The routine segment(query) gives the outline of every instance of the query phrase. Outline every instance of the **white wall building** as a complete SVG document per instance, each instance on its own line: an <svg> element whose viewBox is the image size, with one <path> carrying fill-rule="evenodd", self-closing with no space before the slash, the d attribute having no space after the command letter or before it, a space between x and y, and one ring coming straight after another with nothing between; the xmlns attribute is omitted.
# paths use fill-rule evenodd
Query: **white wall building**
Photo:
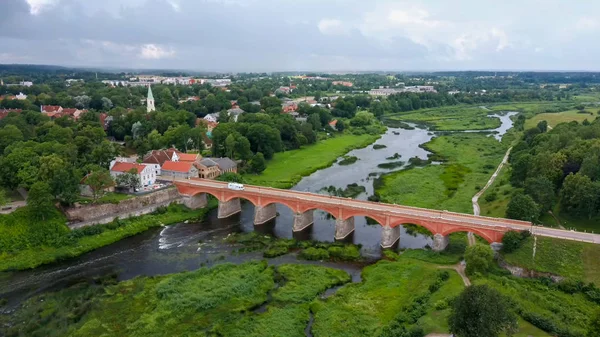
<svg viewBox="0 0 600 337"><path fill-rule="evenodd" d="M154 184L156 180L156 174L152 167L148 165L134 163L118 162L115 161L111 162L110 171L111 176L116 180L119 175L125 174L129 172L133 169L137 170L137 174L140 180L141 186L148 186Z"/></svg>

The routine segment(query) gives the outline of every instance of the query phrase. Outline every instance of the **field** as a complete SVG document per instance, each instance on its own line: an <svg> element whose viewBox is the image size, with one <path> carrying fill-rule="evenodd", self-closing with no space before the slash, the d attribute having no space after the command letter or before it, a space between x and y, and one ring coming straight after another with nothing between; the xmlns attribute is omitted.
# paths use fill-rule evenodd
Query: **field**
<svg viewBox="0 0 600 337"><path fill-rule="evenodd" d="M374 142L380 136L366 135L356 135L344 134L344 135L320 141L316 144L296 150L276 153L272 159L268 161L266 170L259 175L246 174L244 177L248 184L274 187L279 188L290 188L302 179L302 177L309 175L318 170L330 166L340 157L353 149L364 147Z"/></svg>
<svg viewBox="0 0 600 337"><path fill-rule="evenodd" d="M498 118L488 117L489 111L477 106L451 106L449 107L444 107L418 110L404 113L391 114L384 116L388 119L406 122L411 122L428 125L432 130L443 131L483 130L490 129L494 129L500 126L501 122Z"/></svg>
<svg viewBox="0 0 600 337"><path fill-rule="evenodd" d="M504 254L504 258L507 263L529 269L553 274L594 283L600 285L600 245L542 237L537 237L536 254L534 259L533 252L534 239L530 236L519 249L512 253L508 254Z"/></svg>
<svg viewBox="0 0 600 337"><path fill-rule="evenodd" d="M117 220L110 224L83 228L70 233L65 224L66 220L62 214L56 214L52 220L43 222L44 226L48 226L52 224L58 228L62 234L66 236L63 244L28 246L17 250L8 250L0 253L0 271L28 269L60 260L74 257L115 242L127 237L140 233L150 228L181 222L185 220L202 218L210 210L216 206L216 202L212 201L208 207L196 210L190 210L180 205L172 205L163 214L151 214L124 220ZM10 241L27 240L31 236L29 228L32 223L25 223L26 218L18 218L10 228L11 234L1 236ZM4 233L2 226L10 226L1 222L7 216L1 216L0 221L0 232ZM13 213L18 215L19 210ZM77 236L71 235L77 232Z"/></svg>
<svg viewBox="0 0 600 337"><path fill-rule="evenodd" d="M506 163L503 167L500 173L494 182L479 199L480 211L480 215L494 217L506 217L506 209L514 190L509 181L510 177L510 164Z"/></svg>
<svg viewBox="0 0 600 337"><path fill-rule="evenodd" d="M505 146L493 138L474 133L461 133L441 136L434 139L426 144L426 148L446 160L442 165L430 165L423 168L417 168L396 172L383 176L381 186L377 187L377 192L383 201L398 204L467 213L472 213L471 199L476 192L485 185L497 166L501 161L506 150Z"/></svg>
<svg viewBox="0 0 600 337"><path fill-rule="evenodd" d="M31 299L11 316L0 315L0 334L7 336L98 336L102 335L145 336L199 335L204 336L304 336L311 312L314 317L311 333L315 336L379 336L387 325L411 314L426 334L448 332L449 303L464 289L463 281L455 271L432 261L454 264L464 252L466 241L464 233L456 233L451 236L450 251L442 258L436 254L413 253L426 251L409 250L400 255L388 251L387 258L363 269L362 282L347 284L351 278L345 271L314 265L290 264L270 266L265 262L248 262L237 265L228 263L195 271L154 277L140 277L118 283L111 279L98 280L99 284L78 284L55 293L47 293ZM476 276L470 280L475 284L488 284L510 298L511 305L520 316L517 337L556 335L556 331L582 332L589 321L590 316L599 306L592 303L582 294L567 294L541 281L515 278L499 270L491 274ZM324 291L343 284L330 298L320 298ZM449 276L434 290L429 286L438 281L444 272ZM413 311L418 297L423 310ZM552 329L553 335L542 331L538 327ZM565 259L577 258L569 255Z"/></svg>
<svg viewBox="0 0 600 337"><path fill-rule="evenodd" d="M565 123L573 121L582 122L587 119L590 122L594 121L597 116L597 109L592 110L587 110L586 109L587 113L580 113L579 110L570 110L558 113L544 113L538 114L529 119L525 123L525 129L528 129L534 127L541 121L547 121L549 126L554 127L561 123Z"/></svg>
<svg viewBox="0 0 600 337"><path fill-rule="evenodd" d="M570 110L576 105L575 102L541 102L538 101L534 102L523 102L491 105L487 107L494 111L517 111L521 112L528 118L530 118L537 114L549 112L549 113L560 112Z"/></svg>

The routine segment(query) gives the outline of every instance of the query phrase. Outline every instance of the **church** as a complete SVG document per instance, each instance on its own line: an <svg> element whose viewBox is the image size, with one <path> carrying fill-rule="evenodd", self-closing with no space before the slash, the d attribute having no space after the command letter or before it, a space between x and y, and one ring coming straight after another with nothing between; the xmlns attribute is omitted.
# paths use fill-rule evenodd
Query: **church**
<svg viewBox="0 0 600 337"><path fill-rule="evenodd" d="M147 110L148 113L154 111L155 111L155 103L153 95L150 84L148 87L148 93L146 102Z"/></svg>

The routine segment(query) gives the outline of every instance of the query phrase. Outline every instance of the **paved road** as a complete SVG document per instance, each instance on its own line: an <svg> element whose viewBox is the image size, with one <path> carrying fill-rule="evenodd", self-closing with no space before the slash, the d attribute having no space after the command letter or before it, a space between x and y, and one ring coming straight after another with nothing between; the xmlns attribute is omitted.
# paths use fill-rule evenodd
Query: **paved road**
<svg viewBox="0 0 600 337"><path fill-rule="evenodd" d="M392 216L413 218L414 220L433 221L470 226L473 228L486 229L510 228L516 230L533 230L536 235L588 242L600 244L600 235L596 234L569 231L551 228L539 227L534 227L528 222L499 218L495 218L458 213L404 206L335 197L305 192L246 185L243 191L237 191L241 197L248 195L259 195L280 198L284 201L289 203L306 201L320 204L322 209L342 207L357 209L362 209L369 213L378 212ZM173 178L172 181L185 185L209 187L215 193L222 191L232 192L225 182L201 179L191 179Z"/></svg>

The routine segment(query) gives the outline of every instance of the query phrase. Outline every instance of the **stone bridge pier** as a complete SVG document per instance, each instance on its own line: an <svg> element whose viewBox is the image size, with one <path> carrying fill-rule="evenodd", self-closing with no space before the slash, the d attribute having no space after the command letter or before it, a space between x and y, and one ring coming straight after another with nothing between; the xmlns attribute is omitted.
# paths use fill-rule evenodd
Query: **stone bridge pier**
<svg viewBox="0 0 600 337"><path fill-rule="evenodd" d="M336 218L335 229L335 240L343 240L347 237L352 233L354 232L355 228L354 217L351 217L345 220L337 219Z"/></svg>
<svg viewBox="0 0 600 337"><path fill-rule="evenodd" d="M254 217L254 225L261 225L277 217L276 204L273 203L265 206L255 206Z"/></svg>
<svg viewBox="0 0 600 337"><path fill-rule="evenodd" d="M241 206L240 199L238 198L234 198L228 201L219 201L218 208L218 218L221 219L229 217L233 215L241 212Z"/></svg>
<svg viewBox="0 0 600 337"><path fill-rule="evenodd" d="M190 209L197 209L206 207L208 203L206 193L198 193L198 194L190 196L182 196L183 204Z"/></svg>
<svg viewBox="0 0 600 337"><path fill-rule="evenodd" d="M393 227L393 228L387 225L383 226L382 225L381 242L380 244L383 249L391 248L399 241L400 237L400 226Z"/></svg>
<svg viewBox="0 0 600 337"><path fill-rule="evenodd" d="M314 223L314 212L313 210L309 210L301 213L294 213L294 217L293 232L298 232L302 231L307 228Z"/></svg>
<svg viewBox="0 0 600 337"><path fill-rule="evenodd" d="M444 251L448 245L449 243L449 236L447 235L445 236L441 234L435 234L433 238L433 243L432 250L438 252Z"/></svg>

